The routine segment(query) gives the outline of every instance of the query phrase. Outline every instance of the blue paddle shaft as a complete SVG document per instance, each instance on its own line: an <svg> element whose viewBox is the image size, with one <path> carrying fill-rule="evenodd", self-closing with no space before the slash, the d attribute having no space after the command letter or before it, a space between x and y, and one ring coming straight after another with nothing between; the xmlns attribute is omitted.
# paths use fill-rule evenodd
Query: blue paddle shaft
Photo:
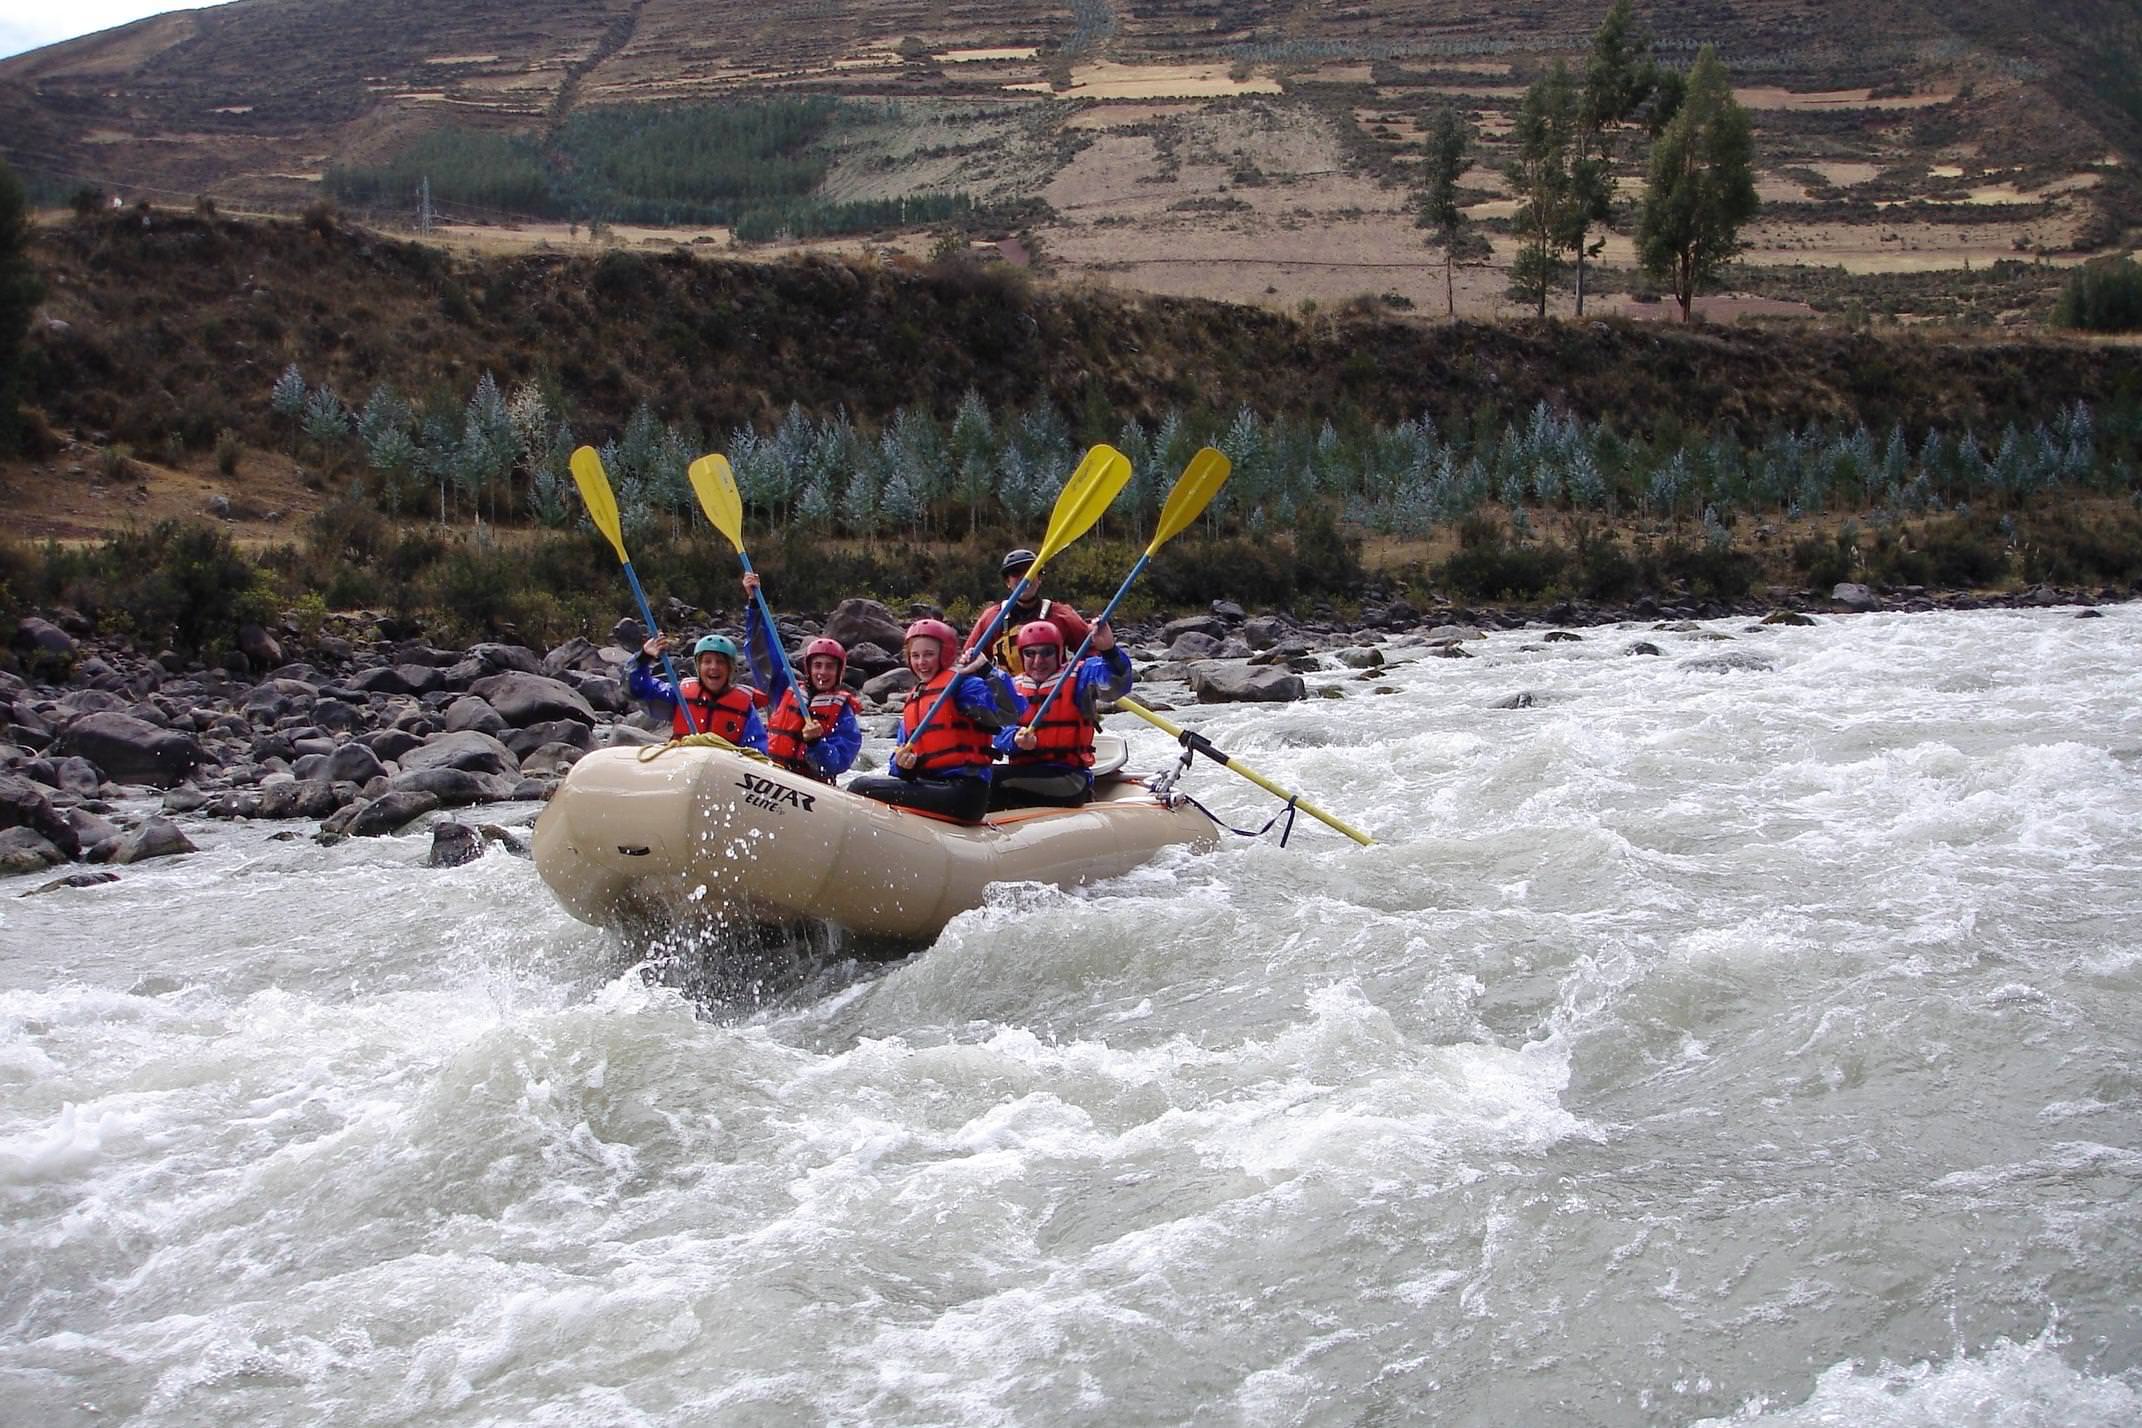
<svg viewBox="0 0 2142 1428"><path fill-rule="evenodd" d="M1063 677L1064 672L1078 668L1087 656L1092 645L1094 633L1107 622L1151 558L1151 551L1141 555L1102 612L1089 626L1088 633L1078 650L1070 659L1027 722L1026 727L1033 728L1040 723L1052 702L1070 680Z"/></svg>
<svg viewBox="0 0 2142 1428"><path fill-rule="evenodd" d="M695 734L700 732L694 715L682 689L681 681L666 651L661 656L664 670L668 677L679 708L683 710L687 725ZM623 564L624 572L642 615L650 639L657 629L649 604L630 562L626 560Z"/></svg>
<svg viewBox="0 0 2142 1428"><path fill-rule="evenodd" d="M1001 630L1012 608L1021 600L1032 586L1028 574L1023 574L1011 594L1000 606L996 615L980 639L976 641L974 648L985 652ZM903 743L910 742L927 728L953 693L957 682L950 680ZM959 657L956 653L952 658L956 663Z"/></svg>
<svg viewBox="0 0 2142 1428"><path fill-rule="evenodd" d="M766 626L773 656L780 668L789 688L794 692L799 711L809 718L808 689L797 682L777 625L761 590L756 590L753 595ZM747 554L739 548L738 553L744 574L755 574Z"/></svg>

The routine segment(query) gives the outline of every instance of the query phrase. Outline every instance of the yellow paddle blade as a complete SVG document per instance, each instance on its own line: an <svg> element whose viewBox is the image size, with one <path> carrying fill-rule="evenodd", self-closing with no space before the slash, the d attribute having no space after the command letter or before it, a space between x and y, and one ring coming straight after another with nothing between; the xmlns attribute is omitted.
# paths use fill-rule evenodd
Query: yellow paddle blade
<svg viewBox="0 0 2142 1428"><path fill-rule="evenodd" d="M1188 527L1204 511L1231 474L1231 462L1224 454L1208 445L1195 454L1172 489L1161 513L1155 534L1146 551L1149 556L1156 553L1168 541Z"/></svg>
<svg viewBox="0 0 2142 1428"><path fill-rule="evenodd" d="M688 468L688 478L708 519L740 553L744 551L742 502L731 464L724 455L710 454L693 461Z"/></svg>
<svg viewBox="0 0 2142 1428"><path fill-rule="evenodd" d="M570 468L584 503L596 527L610 542L622 562L629 562L622 536L620 518L615 498L599 455L592 447L583 445L573 452L570 459Z"/></svg>
<svg viewBox="0 0 2142 1428"><path fill-rule="evenodd" d="M1096 524L1130 479L1130 461L1111 446L1099 443L1088 451L1060 494L1032 571L1038 572L1041 566Z"/></svg>

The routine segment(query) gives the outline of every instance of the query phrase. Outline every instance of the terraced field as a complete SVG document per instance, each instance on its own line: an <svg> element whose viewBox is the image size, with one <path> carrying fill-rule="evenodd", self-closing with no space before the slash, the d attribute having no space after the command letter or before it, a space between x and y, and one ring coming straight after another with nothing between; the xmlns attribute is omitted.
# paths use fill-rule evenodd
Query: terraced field
<svg viewBox="0 0 2142 1428"><path fill-rule="evenodd" d="M443 6L409 0L239 0L222 8L167 16L0 63L0 148L48 192L88 181L131 195L295 205L311 200L328 166L378 163L442 125L542 136L575 109L811 92L873 102L823 137L821 197L838 202L964 192L983 205L1022 205L1021 255L1037 253L1061 275L1130 288L1299 307L1365 298L1400 310L1441 311L1444 284L1412 221L1410 187L1424 125L1444 106L1465 114L1481 139L1467 195L1496 252L1489 266L1458 275L1461 312L1501 311L1512 200L1496 171L1524 85L1554 57L1581 50L1602 6L1547 0L1522 15L1472 0L1390 0L1347 7L1241 0L1182 6L1084 0L1069 5L776 0L714 12L684 0L572 0ZM2103 59L2142 50L2132 18L2113 0L2004 7L1989 2L1813 8L1783 0L1665 0L1642 8L1669 59L1718 43L1756 120L1765 213L1749 234L1744 287L1794 305L1860 278L1918 277L1925 312L1954 316L1942 282L2003 264L2014 294L2048 287L2060 267L2131 242L2142 207L2133 170L2142 105ZM489 248L587 245L586 230L447 207L463 240ZM1652 313L1622 234L1609 234L1601 300L1633 313ZM727 231L610 230L601 241L727 250ZM836 243L755 245L769 255L805 246L923 251L936 234L887 232ZM1625 193L1639 184L1634 152L1624 166Z"/></svg>

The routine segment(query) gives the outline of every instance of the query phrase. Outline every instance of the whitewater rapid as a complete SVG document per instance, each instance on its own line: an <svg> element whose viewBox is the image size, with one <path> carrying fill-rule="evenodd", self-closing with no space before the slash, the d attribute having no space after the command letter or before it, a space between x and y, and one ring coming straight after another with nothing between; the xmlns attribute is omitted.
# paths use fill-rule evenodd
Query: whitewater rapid
<svg viewBox="0 0 2142 1428"><path fill-rule="evenodd" d="M1853 617L1808 628L1595 629L1573 644L1503 631L1450 658L1311 677L1347 698L1190 711L1214 742L1379 835L1365 850L1304 821L1289 847L1239 841L1076 894L1016 887L895 966L839 963L760 1006L699 1005L557 909L523 859L427 870L423 835L319 847L266 826L190 825L201 854L128 868L119 884L0 899L0 1423L377 1424L2134 1424L2142 1401L2142 608ZM1239 823L1267 817L1267 797L1206 766L1187 785ZM1116 719L1147 766L1173 748L1141 725Z"/></svg>

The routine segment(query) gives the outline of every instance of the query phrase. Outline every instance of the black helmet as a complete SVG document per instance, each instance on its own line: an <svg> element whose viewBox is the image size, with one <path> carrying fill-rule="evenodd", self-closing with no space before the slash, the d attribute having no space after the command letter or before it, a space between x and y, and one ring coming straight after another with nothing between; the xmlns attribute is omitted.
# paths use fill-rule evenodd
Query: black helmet
<svg viewBox="0 0 2142 1428"><path fill-rule="evenodd" d="M1022 548L1009 551L1003 559L1000 569L1002 574L1009 575L1023 571L1033 565L1038 557L1034 551Z"/></svg>

